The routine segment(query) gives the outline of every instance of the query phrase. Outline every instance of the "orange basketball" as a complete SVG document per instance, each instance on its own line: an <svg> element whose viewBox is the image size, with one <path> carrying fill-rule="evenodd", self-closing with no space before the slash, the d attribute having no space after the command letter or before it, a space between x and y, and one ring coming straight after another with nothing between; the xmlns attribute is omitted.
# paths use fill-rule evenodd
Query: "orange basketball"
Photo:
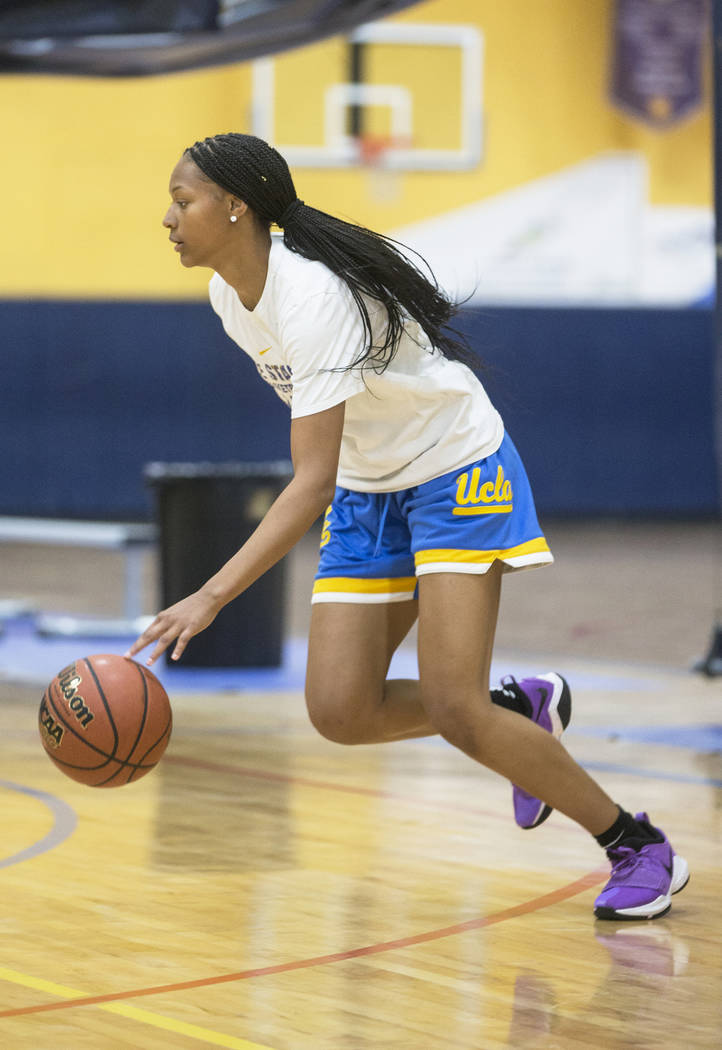
<svg viewBox="0 0 722 1050"><path fill-rule="evenodd" d="M165 752L172 730L172 712L167 694L155 675L139 664L120 655L99 654L80 658L63 669L49 684L42 698L39 714L39 732L46 752L58 768L69 777L84 784L97 787L115 787L140 779L154 768Z"/></svg>

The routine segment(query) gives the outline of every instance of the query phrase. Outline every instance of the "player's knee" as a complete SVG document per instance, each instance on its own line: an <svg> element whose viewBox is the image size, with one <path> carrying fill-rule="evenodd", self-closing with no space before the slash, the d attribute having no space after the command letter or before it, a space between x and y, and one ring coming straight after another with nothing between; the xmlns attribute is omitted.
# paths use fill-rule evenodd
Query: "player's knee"
<svg viewBox="0 0 722 1050"><path fill-rule="evenodd" d="M306 695L306 700L308 712L311 723L318 733L329 741L340 744L352 745L364 742L364 735L362 726L359 719L354 717L352 705L345 703L342 696L326 696L321 697L307 690Z"/></svg>

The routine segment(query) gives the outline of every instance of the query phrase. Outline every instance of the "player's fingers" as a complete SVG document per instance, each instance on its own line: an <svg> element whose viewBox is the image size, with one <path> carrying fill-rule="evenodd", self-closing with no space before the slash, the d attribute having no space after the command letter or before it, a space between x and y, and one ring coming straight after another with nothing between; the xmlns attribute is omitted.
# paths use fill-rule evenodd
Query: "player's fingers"
<svg viewBox="0 0 722 1050"><path fill-rule="evenodd" d="M164 629L159 618L156 618L146 629L131 646L125 654L126 657L132 657L157 639Z"/></svg>
<svg viewBox="0 0 722 1050"><path fill-rule="evenodd" d="M168 631L157 640L157 643L153 651L146 661L146 665L150 666L155 662L170 645L176 636L177 631Z"/></svg>
<svg viewBox="0 0 722 1050"><path fill-rule="evenodd" d="M124 655L128 658L132 658L155 639L152 637L148 636L148 632L144 632L131 646Z"/></svg>
<svg viewBox="0 0 722 1050"><path fill-rule="evenodd" d="M179 635L171 657L175 662L180 658L185 650L188 643L194 635L198 633L199 628L195 627L186 627Z"/></svg>

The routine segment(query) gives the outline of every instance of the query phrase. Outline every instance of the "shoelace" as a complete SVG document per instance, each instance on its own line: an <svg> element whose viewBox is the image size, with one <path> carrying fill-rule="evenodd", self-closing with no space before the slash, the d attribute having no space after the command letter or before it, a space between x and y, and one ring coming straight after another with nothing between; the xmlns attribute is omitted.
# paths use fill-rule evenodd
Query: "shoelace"
<svg viewBox="0 0 722 1050"><path fill-rule="evenodd" d="M521 690L515 678L511 675L507 675L501 679L501 691L512 699L518 699L521 692Z"/></svg>
<svg viewBox="0 0 722 1050"><path fill-rule="evenodd" d="M624 874L630 875L636 867L643 859L641 852L625 846L621 846L608 850L607 854L612 863L612 875L617 876Z"/></svg>

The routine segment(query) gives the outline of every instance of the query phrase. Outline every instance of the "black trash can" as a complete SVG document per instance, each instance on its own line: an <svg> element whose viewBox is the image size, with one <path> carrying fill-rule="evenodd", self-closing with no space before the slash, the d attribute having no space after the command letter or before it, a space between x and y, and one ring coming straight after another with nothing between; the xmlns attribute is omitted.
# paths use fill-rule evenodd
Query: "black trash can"
<svg viewBox="0 0 722 1050"><path fill-rule="evenodd" d="M164 609L200 588L247 540L293 473L290 461L276 461L264 463L150 463L145 469L145 480L155 491L156 512L159 526L162 605ZM233 667L277 667L281 664L285 594L285 564L281 561L221 611L213 623L190 641L180 661L172 661L167 651L166 660L168 667L228 668Z"/></svg>

